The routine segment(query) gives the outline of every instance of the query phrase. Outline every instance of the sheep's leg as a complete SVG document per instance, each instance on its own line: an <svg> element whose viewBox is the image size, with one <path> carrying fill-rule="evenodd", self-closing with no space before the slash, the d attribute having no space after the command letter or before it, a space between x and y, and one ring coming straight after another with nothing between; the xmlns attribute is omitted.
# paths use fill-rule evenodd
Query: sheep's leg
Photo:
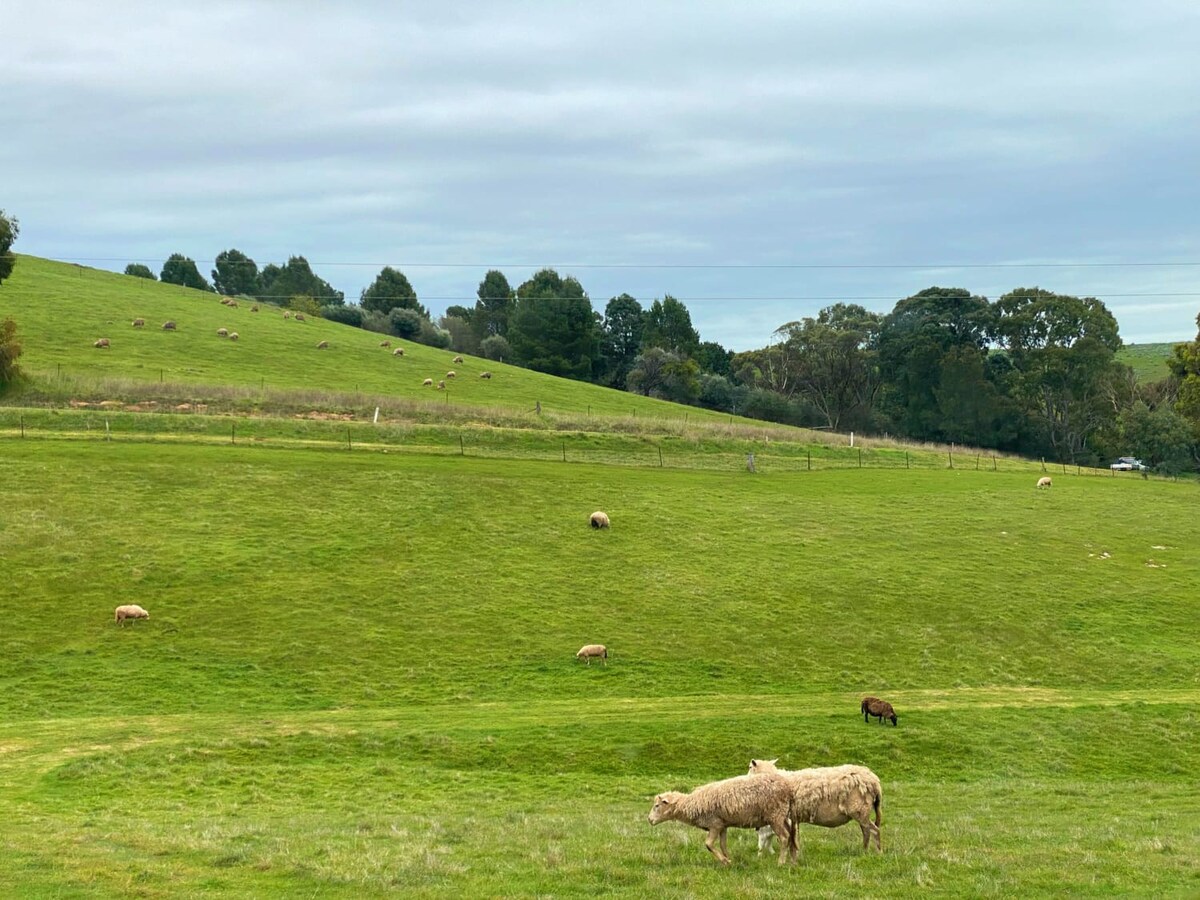
<svg viewBox="0 0 1200 900"><path fill-rule="evenodd" d="M774 833L778 837L780 846L778 861L778 865L785 865L788 859L790 842L788 833L789 823L786 817L781 820L771 823L771 831L766 837L766 844L770 842L770 833ZM762 844L763 837L760 833L760 848Z"/></svg>
<svg viewBox="0 0 1200 900"><path fill-rule="evenodd" d="M869 851L871 832L871 823L867 820L859 820L858 823L862 832L863 844L863 851Z"/></svg>
<svg viewBox="0 0 1200 900"><path fill-rule="evenodd" d="M720 837L720 845L722 853L727 862L730 859L727 848L727 830L722 829Z"/></svg>
<svg viewBox="0 0 1200 900"><path fill-rule="evenodd" d="M758 842L758 851L761 855L765 849L769 846L772 834L774 834L773 826L765 826L757 830Z"/></svg>
<svg viewBox="0 0 1200 900"><path fill-rule="evenodd" d="M720 848L716 846L718 841L724 839L724 829L720 827L713 827L708 830L705 842L706 849L722 864L728 865L728 858L722 854Z"/></svg>

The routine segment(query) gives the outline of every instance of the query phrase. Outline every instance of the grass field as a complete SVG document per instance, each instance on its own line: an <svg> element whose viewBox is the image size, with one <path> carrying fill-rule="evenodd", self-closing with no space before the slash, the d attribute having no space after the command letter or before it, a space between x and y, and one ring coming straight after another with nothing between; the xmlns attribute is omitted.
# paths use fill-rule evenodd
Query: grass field
<svg viewBox="0 0 1200 900"><path fill-rule="evenodd" d="M15 437L0 436L0 750L0 882L24 896L666 896L1114 894L1188 897L1200 893L1200 822L1195 774L1200 768L1200 524L1195 483L1058 475L1052 491L1034 491L1032 470L850 469L759 474L417 453L341 453L263 446ZM755 854L753 834L734 833L728 871L709 860L699 831L645 822L653 793L744 772L750 757L779 757L786 766L863 762L884 779L883 855L861 855L856 831L804 828L802 865L786 870ZM900 727L865 725L856 710L864 692L892 699ZM595 640L613 649L607 668L577 664L573 651ZM121 629L110 620L117 603L141 603L153 618ZM611 532L591 532L585 519L597 507L613 516Z"/></svg>
<svg viewBox="0 0 1200 900"><path fill-rule="evenodd" d="M1139 382L1146 383L1162 380L1170 373L1166 362L1172 355L1175 343L1153 343L1151 344L1127 344L1117 354L1118 360L1131 367L1134 371Z"/></svg>
<svg viewBox="0 0 1200 900"><path fill-rule="evenodd" d="M222 305L215 294L28 256L22 256L0 291L0 318L15 318L24 352L19 363L48 392L60 376L68 377L76 395L94 395L88 383L164 384L168 395L181 389L187 399L206 399L206 388L353 392L428 402L432 406L496 407L531 412L539 402L544 412L680 418L686 413L692 421L727 421L728 415L550 376L480 358L466 357L461 365L453 362L456 353L391 338L393 347L403 347L407 354L399 359L378 345L386 336L311 317L304 323L283 319L281 309L264 304L256 314L244 300L236 310ZM448 381L445 393L422 385L425 378ZM217 336L220 327L240 334L237 343ZM160 325L169 318L177 323L178 332L163 332ZM110 349L95 349L92 345L101 336L110 339ZM132 328L133 318L145 318L145 329ZM479 377L482 371L494 373L490 381ZM315 348L323 339L330 347L324 351ZM452 369L458 377L446 379Z"/></svg>

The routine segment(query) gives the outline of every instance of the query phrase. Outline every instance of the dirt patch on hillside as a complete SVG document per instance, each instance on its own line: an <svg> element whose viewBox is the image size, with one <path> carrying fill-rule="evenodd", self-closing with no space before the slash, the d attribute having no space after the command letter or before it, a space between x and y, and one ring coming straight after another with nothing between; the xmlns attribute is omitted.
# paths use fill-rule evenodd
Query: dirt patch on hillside
<svg viewBox="0 0 1200 900"><path fill-rule="evenodd" d="M294 418L328 421L326 420L351 421L355 419L354 413L338 413L322 412L313 410L305 413L294 414Z"/></svg>

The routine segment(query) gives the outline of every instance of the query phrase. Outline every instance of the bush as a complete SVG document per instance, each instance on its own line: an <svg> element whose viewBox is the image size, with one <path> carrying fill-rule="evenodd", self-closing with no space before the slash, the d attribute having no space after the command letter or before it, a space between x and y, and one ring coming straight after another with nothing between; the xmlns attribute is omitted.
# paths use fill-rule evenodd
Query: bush
<svg viewBox="0 0 1200 900"><path fill-rule="evenodd" d="M288 300L288 307L297 312L316 317L321 317L321 306L314 297L306 295L293 295Z"/></svg>
<svg viewBox="0 0 1200 900"><path fill-rule="evenodd" d="M417 340L422 328L422 318L417 311L403 307L399 307L391 310L387 315L391 333L398 337L409 340Z"/></svg>
<svg viewBox="0 0 1200 900"><path fill-rule="evenodd" d="M11 319L5 319L0 324L0 388L7 386L16 380L21 374L17 361L22 352L22 347L17 339L16 330L16 323Z"/></svg>
<svg viewBox="0 0 1200 900"><path fill-rule="evenodd" d="M361 307L350 305L327 304L321 307L321 316L327 320L337 322L359 328L363 327L364 316Z"/></svg>
<svg viewBox="0 0 1200 900"><path fill-rule="evenodd" d="M420 331L415 340L420 343L439 348L450 349L452 339L449 332L439 328L426 318L422 318Z"/></svg>
<svg viewBox="0 0 1200 900"><path fill-rule="evenodd" d="M512 358L512 349L507 339L501 335L493 335L483 339L480 344L480 354L489 360L500 361Z"/></svg>

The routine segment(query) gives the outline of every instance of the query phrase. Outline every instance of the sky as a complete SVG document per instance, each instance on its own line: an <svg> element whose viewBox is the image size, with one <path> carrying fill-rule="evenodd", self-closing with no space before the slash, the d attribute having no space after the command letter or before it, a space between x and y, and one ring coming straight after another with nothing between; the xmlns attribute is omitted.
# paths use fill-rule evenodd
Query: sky
<svg viewBox="0 0 1200 900"><path fill-rule="evenodd" d="M623 291L648 304L669 293L685 302L702 337L738 351L766 345L775 329L841 300L886 313L896 301L932 285L964 287L990 298L1029 286L1105 300L1128 343L1193 339L1200 301L1200 5L1193 2L792 2L570 3L259 2L7 3L0 20L4 102L0 146L0 207L21 221L15 251L114 270L139 261L157 271L173 251L193 257L207 278L217 253L236 247L263 265L299 255L352 302L386 264L403 270L427 308L472 303L487 269L500 268L514 286L545 265L579 279L598 310Z"/></svg>

